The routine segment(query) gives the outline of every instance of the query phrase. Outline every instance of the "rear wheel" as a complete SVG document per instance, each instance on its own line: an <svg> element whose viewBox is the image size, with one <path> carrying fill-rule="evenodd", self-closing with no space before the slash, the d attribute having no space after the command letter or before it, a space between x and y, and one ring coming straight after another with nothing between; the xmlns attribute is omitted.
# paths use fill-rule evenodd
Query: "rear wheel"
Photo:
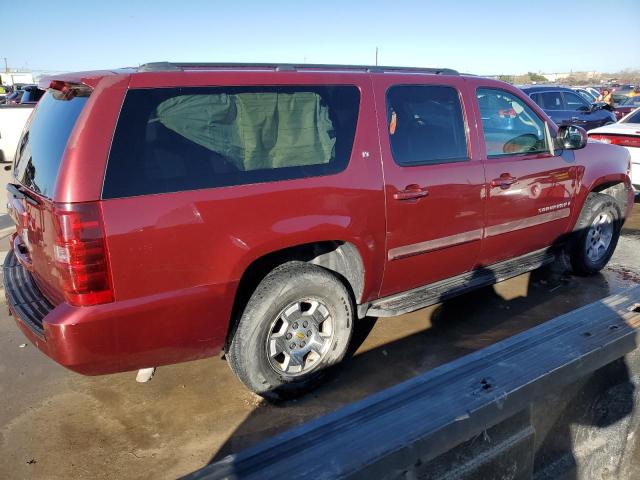
<svg viewBox="0 0 640 480"><path fill-rule="evenodd" d="M241 317L227 352L230 366L239 379L252 391L267 398L278 399L291 397L306 392L317 384L326 368L342 360L347 351L353 327L353 302L347 289L337 277L325 269L302 262L290 262L275 269L264 278L252 295Z"/></svg>
<svg viewBox="0 0 640 480"><path fill-rule="evenodd" d="M597 193L590 193L586 200L577 223L573 238L570 243L569 250L572 268L576 273L586 275L597 273L608 263L616 247L619 237L621 225L621 213L617 201L609 195Z"/></svg>

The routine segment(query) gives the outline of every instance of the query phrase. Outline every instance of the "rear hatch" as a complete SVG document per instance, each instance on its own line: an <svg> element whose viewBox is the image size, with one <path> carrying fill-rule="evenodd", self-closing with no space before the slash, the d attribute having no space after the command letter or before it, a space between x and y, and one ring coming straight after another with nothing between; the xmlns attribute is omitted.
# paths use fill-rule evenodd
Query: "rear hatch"
<svg viewBox="0 0 640 480"><path fill-rule="evenodd" d="M40 290L49 301L55 305L65 300L77 305L98 303L94 294L106 289L110 291L99 203L62 204L53 202L57 179L68 140L80 114L89 98L91 91L87 86L54 81L40 101L24 130L19 142L14 163L14 182L7 185L9 213L16 224L16 233L11 239L14 252L19 261L31 274ZM97 271L103 285L90 282L95 281ZM89 293L91 298L78 297L78 293Z"/></svg>

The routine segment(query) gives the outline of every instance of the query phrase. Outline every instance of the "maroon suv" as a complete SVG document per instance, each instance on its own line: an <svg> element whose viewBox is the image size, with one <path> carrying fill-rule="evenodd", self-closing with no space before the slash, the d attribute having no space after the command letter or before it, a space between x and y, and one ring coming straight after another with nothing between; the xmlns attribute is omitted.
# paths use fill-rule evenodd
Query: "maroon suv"
<svg viewBox="0 0 640 480"><path fill-rule="evenodd" d="M449 70L349 66L194 64L158 63L131 69L66 74L44 81L46 91L22 136L14 163L15 182L8 185L9 207L17 226L4 267L4 283L10 309L23 333L50 358L77 372L93 375L157 366L215 355L223 349L234 372L253 391L272 398L305 390L318 379L323 369L344 358L356 320L366 315L391 316L415 310L469 290L512 277L567 255L575 272L585 275L599 271L613 255L622 223L634 203L626 149L588 141L579 127L557 127L525 94L510 85Z"/></svg>

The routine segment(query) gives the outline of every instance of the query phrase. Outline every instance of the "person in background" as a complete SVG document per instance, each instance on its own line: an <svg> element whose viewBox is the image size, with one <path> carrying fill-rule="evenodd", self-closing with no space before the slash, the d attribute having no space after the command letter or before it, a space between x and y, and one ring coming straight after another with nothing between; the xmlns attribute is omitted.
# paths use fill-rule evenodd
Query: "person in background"
<svg viewBox="0 0 640 480"><path fill-rule="evenodd" d="M636 86L629 94L628 96L631 97L635 97L640 96L640 86Z"/></svg>
<svg viewBox="0 0 640 480"><path fill-rule="evenodd" d="M613 99L612 90L608 88L604 88L601 94L596 100L598 102L602 102L606 104L609 108L613 108L614 101Z"/></svg>

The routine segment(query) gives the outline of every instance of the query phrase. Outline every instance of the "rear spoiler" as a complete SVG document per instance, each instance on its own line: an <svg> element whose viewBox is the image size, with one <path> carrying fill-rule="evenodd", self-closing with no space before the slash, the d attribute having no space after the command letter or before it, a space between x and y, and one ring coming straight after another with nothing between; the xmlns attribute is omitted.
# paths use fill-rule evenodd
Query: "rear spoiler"
<svg viewBox="0 0 640 480"><path fill-rule="evenodd" d="M39 79L38 84L39 88L44 90L49 89L52 81L59 81L76 85L83 85L92 89L96 87L103 77L116 75L130 73L131 69L122 69L115 71L105 70L64 73L45 76Z"/></svg>

